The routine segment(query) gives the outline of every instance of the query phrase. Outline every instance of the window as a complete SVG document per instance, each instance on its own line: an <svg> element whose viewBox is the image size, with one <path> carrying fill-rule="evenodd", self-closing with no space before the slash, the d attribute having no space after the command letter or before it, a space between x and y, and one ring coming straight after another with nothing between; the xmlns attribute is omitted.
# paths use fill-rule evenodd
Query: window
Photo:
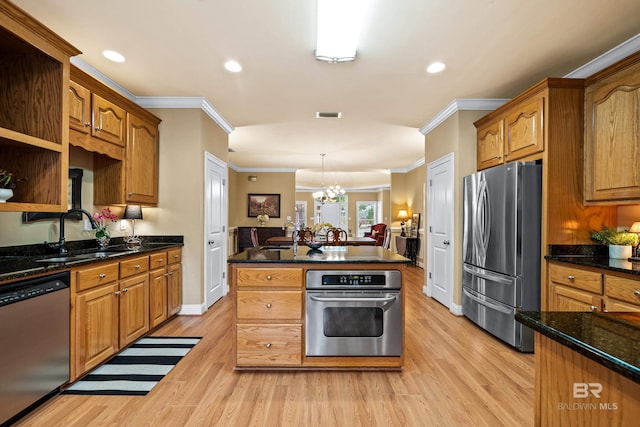
<svg viewBox="0 0 640 427"><path fill-rule="evenodd" d="M294 222L302 227L306 226L307 222L307 201L295 201L295 218Z"/></svg>
<svg viewBox="0 0 640 427"><path fill-rule="evenodd" d="M360 237L364 236L364 233L370 231L371 225L378 223L378 207L379 203L376 201L356 201L357 218L356 231L356 236Z"/></svg>

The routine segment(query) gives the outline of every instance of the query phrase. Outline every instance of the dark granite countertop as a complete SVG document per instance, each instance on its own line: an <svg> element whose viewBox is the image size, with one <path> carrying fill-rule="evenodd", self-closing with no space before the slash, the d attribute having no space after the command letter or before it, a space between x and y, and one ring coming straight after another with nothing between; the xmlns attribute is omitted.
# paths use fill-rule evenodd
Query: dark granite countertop
<svg viewBox="0 0 640 427"><path fill-rule="evenodd" d="M305 246L300 246L296 254L294 255L293 249L275 250L262 250L252 248L228 258L228 263L344 263L409 263L410 260L391 251L378 246L334 246L324 247L319 250L312 250Z"/></svg>
<svg viewBox="0 0 640 427"><path fill-rule="evenodd" d="M640 313L560 312L516 312L516 320L594 361L614 371L635 382L640 383Z"/></svg>
<svg viewBox="0 0 640 427"><path fill-rule="evenodd" d="M110 250L121 250L121 252L110 252L108 256L100 258L90 258L75 260L71 262L49 263L37 262L43 258L54 255L46 252L43 244L6 247L0 247L0 283L11 280L37 275L44 273L63 270L78 266L124 257L142 254L164 249L183 245L183 236L143 236L143 245L137 250L126 250L124 238L117 238L111 239ZM95 240L70 241L66 245L70 256L95 251L97 247Z"/></svg>
<svg viewBox="0 0 640 427"><path fill-rule="evenodd" d="M626 273L640 276L640 262L632 262L627 259L617 259L608 257L608 247L604 245L550 245L548 253L545 259L552 261L567 263L576 265Z"/></svg>

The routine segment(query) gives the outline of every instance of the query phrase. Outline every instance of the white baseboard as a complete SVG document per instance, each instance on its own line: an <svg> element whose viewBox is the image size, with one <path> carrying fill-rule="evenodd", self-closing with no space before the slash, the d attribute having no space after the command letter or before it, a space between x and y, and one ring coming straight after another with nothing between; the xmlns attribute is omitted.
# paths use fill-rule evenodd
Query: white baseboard
<svg viewBox="0 0 640 427"><path fill-rule="evenodd" d="M457 305L459 304L452 303L450 310L451 313L457 316L463 316L462 307L462 305Z"/></svg>
<svg viewBox="0 0 640 427"><path fill-rule="evenodd" d="M206 311L204 305L205 304L190 304L186 305L183 305L178 313L178 315L201 315Z"/></svg>

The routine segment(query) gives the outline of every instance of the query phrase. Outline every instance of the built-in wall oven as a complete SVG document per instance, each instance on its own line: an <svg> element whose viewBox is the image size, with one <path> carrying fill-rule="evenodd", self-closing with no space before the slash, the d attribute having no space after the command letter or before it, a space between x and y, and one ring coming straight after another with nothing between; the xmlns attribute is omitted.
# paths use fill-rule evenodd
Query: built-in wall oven
<svg viewBox="0 0 640 427"><path fill-rule="evenodd" d="M308 270L306 276L306 356L401 356L403 335L402 284L402 273L397 270Z"/></svg>

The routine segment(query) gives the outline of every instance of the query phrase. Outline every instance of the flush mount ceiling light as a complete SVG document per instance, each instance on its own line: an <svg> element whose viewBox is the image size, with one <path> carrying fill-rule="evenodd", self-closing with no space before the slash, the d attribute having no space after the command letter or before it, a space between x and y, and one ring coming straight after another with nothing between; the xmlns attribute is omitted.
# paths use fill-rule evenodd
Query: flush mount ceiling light
<svg viewBox="0 0 640 427"><path fill-rule="evenodd" d="M235 73L242 71L242 66L237 62L233 60L228 60L230 61L225 62L224 66L226 70Z"/></svg>
<svg viewBox="0 0 640 427"><path fill-rule="evenodd" d="M316 59L333 63L345 62L355 60L358 40L366 8L370 0L317 0L317 44L315 52Z"/></svg>
<svg viewBox="0 0 640 427"><path fill-rule="evenodd" d="M427 72L433 74L438 73L444 70L446 66L445 65L444 63L440 62L434 62L427 67Z"/></svg>
<svg viewBox="0 0 640 427"><path fill-rule="evenodd" d="M125 57L121 54L115 51L111 50L103 50L102 53L104 57L114 62L118 62L119 63L125 62Z"/></svg>

